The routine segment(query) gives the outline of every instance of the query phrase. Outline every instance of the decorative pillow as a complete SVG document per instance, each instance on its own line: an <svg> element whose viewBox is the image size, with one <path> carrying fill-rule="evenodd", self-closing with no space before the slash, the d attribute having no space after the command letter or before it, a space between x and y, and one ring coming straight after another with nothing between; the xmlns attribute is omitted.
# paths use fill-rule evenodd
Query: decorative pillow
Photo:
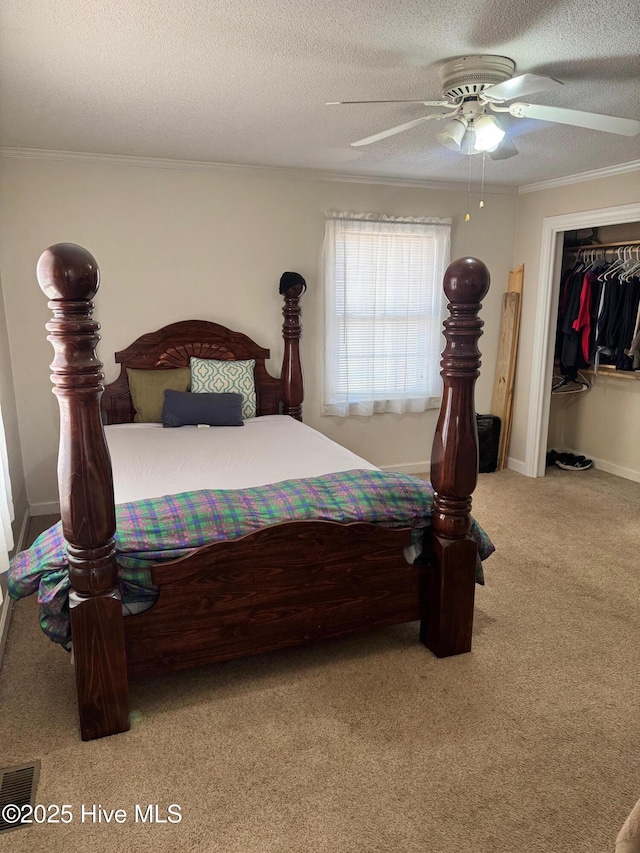
<svg viewBox="0 0 640 853"><path fill-rule="evenodd" d="M165 390L165 401L162 413L162 422L164 427L179 427L187 425L193 425L206 424L212 426L243 426L242 411L243 394L235 393L196 393Z"/></svg>
<svg viewBox="0 0 640 853"><path fill-rule="evenodd" d="M127 369L128 381L133 404L136 414L133 421L139 423L155 422L162 423L162 411L164 403L164 392L168 389L185 392L189 389L190 377L190 367L176 369L156 370Z"/></svg>
<svg viewBox="0 0 640 853"><path fill-rule="evenodd" d="M211 359L191 358L191 391L195 393L222 393L226 392L241 393L243 397L242 416L245 420L256 416L256 397L254 373L255 360L224 361Z"/></svg>

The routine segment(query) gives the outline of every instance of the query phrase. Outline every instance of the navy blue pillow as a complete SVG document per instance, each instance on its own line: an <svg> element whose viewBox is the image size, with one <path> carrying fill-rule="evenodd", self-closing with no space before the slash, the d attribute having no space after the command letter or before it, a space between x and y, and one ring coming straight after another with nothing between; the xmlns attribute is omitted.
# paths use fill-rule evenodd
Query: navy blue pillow
<svg viewBox="0 0 640 853"><path fill-rule="evenodd" d="M201 393L183 392L166 389L165 394L165 399L162 412L162 419L163 427L178 427L186 425L206 424L212 426L243 426L242 411L243 395L239 393Z"/></svg>

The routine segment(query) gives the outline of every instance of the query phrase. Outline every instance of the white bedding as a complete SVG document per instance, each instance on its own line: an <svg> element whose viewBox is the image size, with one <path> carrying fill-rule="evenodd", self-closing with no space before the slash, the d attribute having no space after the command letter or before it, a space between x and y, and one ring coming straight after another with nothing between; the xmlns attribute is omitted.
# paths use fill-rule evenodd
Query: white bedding
<svg viewBox="0 0 640 853"><path fill-rule="evenodd" d="M237 489L355 469L378 470L375 466L313 429L287 416L273 415L246 420L243 427L197 427L163 428L161 424L123 424L104 427L112 460L116 504L202 489Z"/></svg>

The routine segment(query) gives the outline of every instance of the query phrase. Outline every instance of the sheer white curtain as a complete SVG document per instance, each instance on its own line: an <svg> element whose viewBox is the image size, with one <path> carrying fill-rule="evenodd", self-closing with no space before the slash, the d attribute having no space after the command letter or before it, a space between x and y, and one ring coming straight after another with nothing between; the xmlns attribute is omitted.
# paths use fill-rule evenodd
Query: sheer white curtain
<svg viewBox="0 0 640 853"><path fill-rule="evenodd" d="M1 409L0 410L0 575L8 569L9 562L8 555L13 547L12 522L14 518L14 514L10 479L9 477L7 447ZM3 584L0 584L0 606L3 601Z"/></svg>
<svg viewBox="0 0 640 853"><path fill-rule="evenodd" d="M444 301L442 279L449 262L451 219L401 218L331 212L327 215L324 248L325 324L325 374L323 415L370 415L375 412L419 412L439 406L441 396L439 362Z"/></svg>

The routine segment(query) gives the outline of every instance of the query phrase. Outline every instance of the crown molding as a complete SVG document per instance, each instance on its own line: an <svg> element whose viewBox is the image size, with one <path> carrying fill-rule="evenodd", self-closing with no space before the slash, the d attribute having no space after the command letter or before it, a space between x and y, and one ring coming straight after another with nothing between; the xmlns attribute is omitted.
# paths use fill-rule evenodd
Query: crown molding
<svg viewBox="0 0 640 853"><path fill-rule="evenodd" d="M31 148L9 147L0 147L0 157L18 159L41 160L127 167L249 175L305 180L341 182L463 192L467 191L467 182L421 180L417 179L384 177L365 174L333 173L319 170L219 163L215 162L156 158L137 156L116 155ZM517 187L499 185L485 184L484 191L489 194L516 194ZM476 192L481 188L472 184L472 191Z"/></svg>
<svg viewBox="0 0 640 853"><path fill-rule="evenodd" d="M223 163L137 156L115 155L47 149L12 147L0 147L0 157L19 159L42 160L128 167L250 175L259 175L293 179L340 182L464 192L468 189L465 181L435 181L365 174L335 173L319 170ZM495 184L486 184L484 190L490 194L524 194L612 176L640 170L640 159L597 169L515 187ZM477 192L480 188L472 183L472 191Z"/></svg>
<svg viewBox="0 0 640 853"><path fill-rule="evenodd" d="M635 160L598 169L540 182L524 185L518 187L518 194L524 194L568 185L593 180L604 178L608 178L618 174L627 173L640 170L640 160Z"/></svg>

